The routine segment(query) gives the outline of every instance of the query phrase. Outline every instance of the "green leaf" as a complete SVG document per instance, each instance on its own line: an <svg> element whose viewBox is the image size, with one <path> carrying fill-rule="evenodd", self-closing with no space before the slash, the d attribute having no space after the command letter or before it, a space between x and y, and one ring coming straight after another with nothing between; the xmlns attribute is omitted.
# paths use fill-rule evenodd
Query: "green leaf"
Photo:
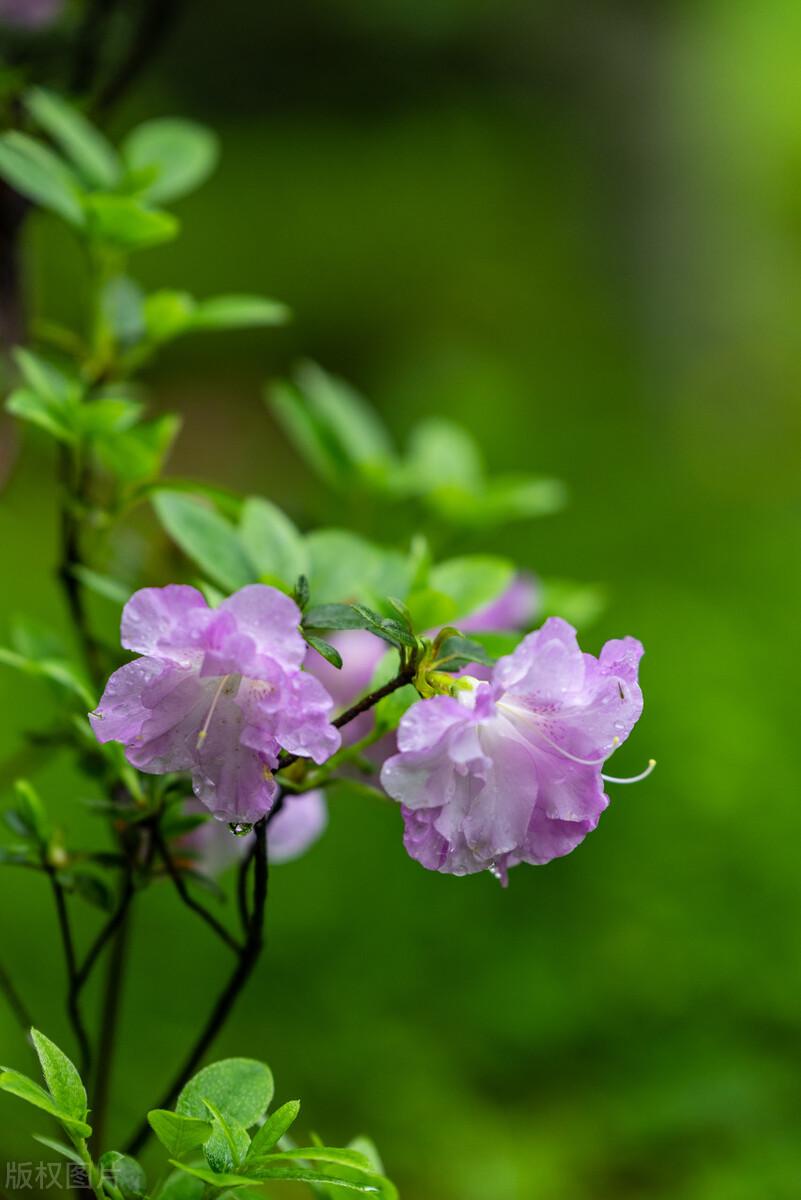
<svg viewBox="0 0 801 1200"><path fill-rule="evenodd" d="M305 629L333 630L356 629L366 629L367 625L364 618L351 604L321 604L308 609L304 614L302 624Z"/></svg>
<svg viewBox="0 0 801 1200"><path fill-rule="evenodd" d="M27 92L24 98L26 106L36 122L49 134L73 163L88 184L94 187L113 189L119 181L121 172L119 159L114 149L105 137L76 109L54 93L41 88L34 88Z"/></svg>
<svg viewBox="0 0 801 1200"><path fill-rule="evenodd" d="M389 1181L371 1171L355 1174L349 1177L343 1176L339 1173L318 1171L311 1168L275 1165L258 1169L258 1182L265 1182L269 1180L334 1185L345 1190L387 1198L396 1197L397 1192Z"/></svg>
<svg viewBox="0 0 801 1200"><path fill-rule="evenodd" d="M341 669L343 665L343 660L338 650L332 645L325 640L305 631L303 635L308 645L314 649L328 662L337 669Z"/></svg>
<svg viewBox="0 0 801 1200"><path fill-rule="evenodd" d="M325 371L315 363L307 362L298 367L296 378L300 391L306 398L320 423L325 427L345 458L356 465L368 468L391 462L395 455L389 435L375 411L349 384Z"/></svg>
<svg viewBox="0 0 801 1200"><path fill-rule="evenodd" d="M249 328L278 325L286 322L290 314L288 308L280 302L254 295L225 295L196 302L190 321L190 327L195 330L215 330Z"/></svg>
<svg viewBox="0 0 801 1200"><path fill-rule="evenodd" d="M69 871L59 871L57 877L65 890L75 893L88 903L105 912L112 912L116 904L115 893L104 876L97 868L90 865L73 865Z"/></svg>
<svg viewBox="0 0 801 1200"><path fill-rule="evenodd" d="M156 343L162 343L177 337L189 328L196 301L188 292L166 289L162 289L147 295L143 303L143 314L147 336Z"/></svg>
<svg viewBox="0 0 801 1200"><path fill-rule="evenodd" d="M271 1151L295 1121L300 1111L300 1101L294 1100L285 1103L271 1115L267 1119L254 1135L248 1152L247 1159L257 1158Z"/></svg>
<svg viewBox="0 0 801 1200"><path fill-rule="evenodd" d="M104 1181L110 1180L119 1191L124 1200L137 1200L145 1195L147 1188L147 1180L143 1169L139 1163L131 1157L115 1151L108 1151L101 1155L97 1163L103 1174Z"/></svg>
<svg viewBox="0 0 801 1200"><path fill-rule="evenodd" d="M118 275L108 281L102 290L101 301L102 314L113 334L116 343L124 348L136 344L145 335L144 294L140 286L132 278L122 275Z"/></svg>
<svg viewBox="0 0 801 1200"><path fill-rule="evenodd" d="M330 484L338 487L347 471L347 462L338 448L333 444L315 416L310 413L305 402L296 388L290 384L281 382L268 389L265 398L276 419L297 451L320 477Z"/></svg>
<svg viewBox="0 0 801 1200"><path fill-rule="evenodd" d="M351 1167L360 1171L372 1171L372 1165L366 1157L356 1150L335 1148L320 1146L313 1146L248 1157L248 1170L254 1174L263 1166L279 1165L285 1162L304 1161L329 1163L335 1165Z"/></svg>
<svg viewBox="0 0 801 1200"><path fill-rule="evenodd" d="M436 666L438 670L444 670L450 672L457 671L472 663L487 666L494 666L494 660L479 642L460 636L453 636L444 640L441 644Z"/></svg>
<svg viewBox="0 0 801 1200"><path fill-rule="evenodd" d="M212 1133L204 1146L204 1152L209 1165L215 1173L231 1171L238 1167L247 1154L250 1146L250 1139L246 1130L236 1122L226 1119L210 1101L206 1100L204 1102L213 1119Z"/></svg>
<svg viewBox="0 0 801 1200"><path fill-rule="evenodd" d="M43 429L59 441L66 443L73 443L78 439L71 422L60 404L47 399L38 393L26 388L18 388L9 395L5 404L6 411L12 415L36 425Z"/></svg>
<svg viewBox="0 0 801 1200"><path fill-rule="evenodd" d="M67 1145L57 1140L38 1134L30 1135L39 1143L43 1145L47 1148L61 1155L70 1161L82 1167L84 1166L83 1160L77 1152Z"/></svg>
<svg viewBox="0 0 801 1200"><path fill-rule="evenodd" d="M66 660L50 659L33 660L4 647L0 647L0 664L6 665L30 675L47 678L66 690L76 695L91 709L95 703L95 698L82 672L72 663Z"/></svg>
<svg viewBox="0 0 801 1200"><path fill-rule="evenodd" d="M187 1152L205 1143L212 1134L213 1124L208 1120L183 1115L166 1110L150 1110L146 1117L156 1136L172 1156L179 1158Z"/></svg>
<svg viewBox="0 0 801 1200"><path fill-rule="evenodd" d="M155 167L155 178L143 189L147 198L158 203L171 202L198 188L214 170L220 154L217 136L206 127L184 119L174 118L159 118L142 123L129 133L122 145L122 156L129 169L135 173Z"/></svg>
<svg viewBox="0 0 801 1200"><path fill-rule="evenodd" d="M387 594L404 597L408 592L410 576L409 562L403 555L376 545L346 530L325 529L314 531L305 539L310 558L309 575L312 601L315 606L352 600L366 600L374 603Z"/></svg>
<svg viewBox="0 0 801 1200"><path fill-rule="evenodd" d="M80 400L83 390L83 386L78 378L56 366L52 362L24 347L16 347L13 353L14 360L28 387L45 399L65 409L75 406Z"/></svg>
<svg viewBox="0 0 801 1200"><path fill-rule="evenodd" d="M168 213L148 208L135 198L111 193L93 193L87 198L86 205L90 231L97 240L124 251L132 251L158 245L171 240L177 236L180 226L176 218Z"/></svg>
<svg viewBox="0 0 801 1200"><path fill-rule="evenodd" d="M462 426L441 417L432 417L421 422L412 431L407 461L409 482L418 490L425 492L444 486L455 485L470 492L481 487L484 474L482 458L475 440Z"/></svg>
<svg viewBox="0 0 801 1200"><path fill-rule="evenodd" d="M397 728L401 718L410 706L420 698L413 684L408 684L397 689L381 700L374 708L376 731L389 732Z"/></svg>
<svg viewBox="0 0 801 1200"><path fill-rule="evenodd" d="M129 430L139 419L143 410L142 404L121 396L98 396L82 406L76 413L76 423L79 433L86 437L95 438Z"/></svg>
<svg viewBox="0 0 801 1200"><path fill-rule="evenodd" d="M130 597L132 589L119 581L108 576L101 574L81 565L75 565L72 569L72 575L87 589L117 604L125 604Z"/></svg>
<svg viewBox="0 0 801 1200"><path fill-rule="evenodd" d="M34 1028L30 1031L33 1042L50 1093L57 1105L72 1118L82 1122L86 1120L88 1102L86 1092L78 1071L66 1054L44 1035Z"/></svg>
<svg viewBox="0 0 801 1200"><path fill-rule="evenodd" d="M451 559L432 567L429 578L431 588L449 597L455 604L457 618L467 617L480 610L497 598L513 581L516 571L514 564L506 559L478 555Z"/></svg>
<svg viewBox="0 0 801 1200"><path fill-rule="evenodd" d="M543 583L540 610L543 617L559 615L578 628L584 628L594 622L606 607L607 597L603 587L595 584L581 584L574 581L559 579L545 579Z"/></svg>
<svg viewBox="0 0 801 1200"><path fill-rule="evenodd" d="M259 577L267 576L289 586L293 585L300 575L306 575L309 569L309 555L303 538L293 523L277 506L262 498L248 497L242 507L239 533L241 542Z"/></svg>
<svg viewBox="0 0 801 1200"><path fill-rule="evenodd" d="M76 227L82 227L85 219L78 182L67 165L47 147L20 132L10 131L0 135L0 175L13 189L26 198L58 215Z"/></svg>
<svg viewBox="0 0 801 1200"><path fill-rule="evenodd" d="M231 1058L209 1065L192 1078L183 1089L176 1104L176 1112L182 1115L205 1119L207 1115L206 1101L210 1101L226 1119L245 1128L257 1123L265 1113L272 1098L274 1089L272 1074L266 1065L250 1058Z"/></svg>
<svg viewBox="0 0 801 1200"><path fill-rule="evenodd" d="M210 1169L181 1163L171 1158L170 1164L185 1174L218 1188L255 1187L260 1186L260 1180L233 1173L217 1173Z"/></svg>
<svg viewBox="0 0 801 1200"><path fill-rule="evenodd" d="M141 422L129 430L108 435L94 442L95 453L105 468L123 482L132 484L152 481L159 475L167 455L181 427L181 418L175 414L166 414L151 421Z"/></svg>
<svg viewBox="0 0 801 1200"><path fill-rule="evenodd" d="M17 779L14 784L14 788L16 796L16 805L14 812L27 836L34 838L42 847L48 843L52 835L52 826L44 806L38 794L32 784L27 779Z"/></svg>
<svg viewBox="0 0 801 1200"><path fill-rule="evenodd" d="M21 1099L55 1117L61 1124L82 1137L91 1137L91 1127L84 1121L76 1118L66 1111L39 1085L17 1071L5 1070L0 1073L0 1089Z"/></svg>
<svg viewBox="0 0 801 1200"><path fill-rule="evenodd" d="M354 609L365 621L364 627L377 636L397 647L406 647L412 649L417 649L417 641L400 622L389 618L384 618L363 605L354 605Z"/></svg>
<svg viewBox="0 0 801 1200"><path fill-rule="evenodd" d="M196 563L212 581L231 591L255 581L255 574L234 527L224 518L201 502L190 496L166 490L160 490L153 495L153 503L162 525L184 553Z"/></svg>

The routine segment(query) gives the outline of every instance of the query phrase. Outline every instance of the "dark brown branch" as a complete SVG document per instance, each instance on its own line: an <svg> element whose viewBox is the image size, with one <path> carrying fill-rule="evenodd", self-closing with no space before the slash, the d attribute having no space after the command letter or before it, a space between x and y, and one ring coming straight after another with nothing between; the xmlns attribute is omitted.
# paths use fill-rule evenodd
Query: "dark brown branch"
<svg viewBox="0 0 801 1200"><path fill-rule="evenodd" d="M0 964L0 990L4 994L9 1006L21 1027L27 1034L34 1023L27 1008L10 976L4 967Z"/></svg>
<svg viewBox="0 0 801 1200"><path fill-rule="evenodd" d="M206 1052L217 1036L258 961L263 946L265 913L267 900L269 872L268 863L266 818L254 825L255 848L253 857L254 871L252 912L249 920L247 937L236 966L226 985L215 1003L207 1021L181 1067L156 1107L163 1108L171 1107L184 1085L196 1070ZM128 1143L126 1153L136 1156L151 1134L150 1125L145 1120Z"/></svg>
<svg viewBox="0 0 801 1200"><path fill-rule="evenodd" d="M221 922L198 901L191 896L160 829L154 825L154 838L158 852L183 903L204 920L209 926L226 945L237 954L242 953L243 947L229 932Z"/></svg>
<svg viewBox="0 0 801 1200"><path fill-rule="evenodd" d="M81 1064L81 1074L86 1075L90 1068L92 1059L90 1042L83 1021L79 1004L79 989L76 985L78 972L74 941L63 887L52 864L44 860L43 865L51 884L55 901L68 978L67 1001L68 1016L79 1047Z"/></svg>

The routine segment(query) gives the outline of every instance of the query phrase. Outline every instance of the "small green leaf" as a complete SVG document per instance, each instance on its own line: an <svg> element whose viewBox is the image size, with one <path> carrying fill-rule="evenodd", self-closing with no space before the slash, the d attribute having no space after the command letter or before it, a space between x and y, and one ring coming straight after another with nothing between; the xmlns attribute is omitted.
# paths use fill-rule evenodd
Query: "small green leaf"
<svg viewBox="0 0 801 1200"><path fill-rule="evenodd" d="M294 1100L285 1103L271 1115L267 1119L254 1135L248 1152L247 1159L257 1158L271 1151L295 1121L300 1111L300 1101Z"/></svg>
<svg viewBox="0 0 801 1200"><path fill-rule="evenodd" d="M213 1119L212 1133L204 1146L204 1152L209 1166L217 1173L235 1170L247 1155L250 1145L250 1139L248 1133L240 1124L225 1118L210 1101L204 1100L205 1105Z"/></svg>
<svg viewBox="0 0 801 1200"><path fill-rule="evenodd" d="M296 450L318 475L330 484L337 486L342 482L347 470L347 462L338 448L332 444L328 435L317 419L309 410L298 389L285 381L268 388L265 398L272 412Z"/></svg>
<svg viewBox="0 0 801 1200"><path fill-rule="evenodd" d="M85 404L77 411L75 423L80 434L88 438L102 437L129 430L139 419L143 410L142 404L121 396L98 396Z"/></svg>
<svg viewBox="0 0 801 1200"><path fill-rule="evenodd" d="M314 649L328 662L337 669L341 669L343 665L343 661L339 652L334 646L322 639L308 632L304 632L303 636L308 645Z"/></svg>
<svg viewBox="0 0 801 1200"><path fill-rule="evenodd" d="M158 203L170 202L180 198L200 186L214 170L219 156L218 140L213 132L204 126L184 119L172 118L159 118L142 123L129 133L122 145L122 157L131 171L138 172L152 168L157 169L153 179L144 189L144 194L151 200Z"/></svg>
<svg viewBox="0 0 801 1200"><path fill-rule="evenodd" d="M363 629L367 628L365 620L353 606L348 604L321 604L308 609L304 614L302 625L306 629L332 630L355 629Z"/></svg>
<svg viewBox="0 0 801 1200"><path fill-rule="evenodd" d="M27 388L18 388L9 395L5 404L6 411L12 415L36 425L43 429L59 441L70 444L77 440L75 429L60 405Z"/></svg>
<svg viewBox="0 0 801 1200"><path fill-rule="evenodd" d="M102 1172L104 1180L112 1183L118 1190L124 1200L137 1200L145 1195L147 1188L147 1180L143 1169L139 1163L131 1157L115 1151L108 1151L101 1155L98 1161L98 1166Z"/></svg>
<svg viewBox="0 0 801 1200"><path fill-rule="evenodd" d="M360 1171L372 1171L372 1166L368 1159L357 1150L335 1148L320 1146L300 1148L248 1157L248 1170L255 1174L263 1166L279 1165L282 1163L303 1160L311 1162L321 1162L350 1167Z"/></svg>
<svg viewBox="0 0 801 1200"><path fill-rule="evenodd" d="M187 1152L205 1143L212 1134L212 1123L207 1119L201 1119L182 1115L166 1110L150 1110L146 1117L156 1136L171 1155L179 1158Z"/></svg>
<svg viewBox="0 0 801 1200"><path fill-rule="evenodd" d="M317 605L354 600L366 600L374 604L381 597L388 595L405 597L408 592L410 577L410 561L399 553L374 544L346 530L336 529L314 530L306 539L310 560L309 576L312 602Z"/></svg>
<svg viewBox="0 0 801 1200"><path fill-rule="evenodd" d="M293 598L302 612L306 610L310 597L310 587L308 577L302 573L298 575L292 594Z"/></svg>
<svg viewBox="0 0 801 1200"><path fill-rule="evenodd" d="M451 598L456 606L457 618L467 617L478 611L496 599L510 586L515 576L516 570L513 563L505 559L488 556L475 555L452 559L438 564L431 569L429 579L431 588Z"/></svg>
<svg viewBox="0 0 801 1200"><path fill-rule="evenodd" d="M110 193L93 193L87 198L86 205L90 231L97 240L124 251L131 251L151 247L172 240L177 236L180 227L177 219L168 213L148 208L134 198Z"/></svg>
<svg viewBox="0 0 801 1200"><path fill-rule="evenodd" d="M258 1167L258 1179L251 1182L265 1182L269 1180L315 1184L324 1184L359 1193L394 1199L398 1193L387 1179L372 1172L361 1172L345 1177L340 1172L328 1171L319 1171L306 1167L283 1166L277 1165Z"/></svg>
<svg viewBox="0 0 801 1200"><path fill-rule="evenodd" d="M76 109L56 94L41 88L34 88L27 92L24 98L26 106L36 122L49 134L71 160L88 184L94 187L113 189L119 181L121 173L119 160L114 149L105 137Z"/></svg>
<svg viewBox="0 0 801 1200"><path fill-rule="evenodd" d="M189 293L175 290L163 289L146 295L143 305L143 315L147 334L153 342L162 343L171 340L184 332L189 328L196 301Z"/></svg>
<svg viewBox="0 0 801 1200"><path fill-rule="evenodd" d="M101 300L101 307L104 318L111 330L117 344L124 348L135 345L145 334L144 301L144 294L140 286L131 278L123 275L117 275L106 283L102 291Z"/></svg>
<svg viewBox="0 0 801 1200"><path fill-rule="evenodd" d="M370 609L363 605L353 605L354 609L365 621L364 627L376 636L395 646L417 649L417 641L400 622L389 618L384 618Z"/></svg>
<svg viewBox="0 0 801 1200"><path fill-rule="evenodd" d="M206 1193L206 1186L205 1182L193 1176L184 1173L180 1168L170 1174L155 1194L155 1200L204 1200Z"/></svg>
<svg viewBox="0 0 801 1200"><path fill-rule="evenodd" d="M151 421L141 422L129 430L111 434L95 440L93 444L95 453L105 468L121 481L132 484L140 484L154 480L159 474L181 426L181 419L175 414L168 413Z"/></svg>
<svg viewBox="0 0 801 1200"><path fill-rule="evenodd" d="M289 318L289 309L282 303L258 296L244 295L225 295L196 302L190 321L190 328L197 330L217 330L260 327L284 324Z"/></svg>
<svg viewBox="0 0 801 1200"><path fill-rule="evenodd" d="M494 660L479 642L462 636L453 636L444 640L440 647L436 668L450 672L457 671L472 663L487 666L494 666Z"/></svg>
<svg viewBox="0 0 801 1200"><path fill-rule="evenodd" d="M87 1095L79 1074L74 1065L64 1052L38 1030L32 1028L31 1035L49 1091L58 1106L71 1117L79 1121L84 1121L87 1113Z"/></svg>
<svg viewBox="0 0 801 1200"><path fill-rule="evenodd" d="M224 1173L217 1173L210 1169L181 1163L171 1158L170 1164L187 1175L193 1177L216 1188L259 1187L261 1180L250 1178L240 1174Z"/></svg>
<svg viewBox="0 0 801 1200"><path fill-rule="evenodd" d="M277 506L266 500L258 497L248 497L242 507L239 533L242 544L259 577L269 576L291 587L300 575L307 575L309 568L309 555L303 538L293 523Z"/></svg>
<svg viewBox="0 0 801 1200"><path fill-rule="evenodd" d="M330 374L313 362L306 362L299 367L295 377L299 388L311 407L318 421L328 430L331 440L336 443L345 459L364 468L370 468L391 462L394 454L390 437L374 408L346 382Z"/></svg>
<svg viewBox="0 0 801 1200"><path fill-rule="evenodd" d="M52 827L44 806L38 794L32 784L27 779L17 779L14 784L14 788L16 796L16 807L14 811L26 835L34 838L41 846L45 846L49 841L52 835Z"/></svg>
<svg viewBox="0 0 801 1200"><path fill-rule="evenodd" d="M27 386L45 399L64 409L72 408L79 402L84 387L77 377L68 373L47 359L24 347L16 347L12 354Z"/></svg>
<svg viewBox="0 0 801 1200"><path fill-rule="evenodd" d="M202 1070L187 1083L177 1100L176 1111L181 1115L207 1119L206 1101L210 1101L226 1119L247 1128L261 1120L272 1098L274 1088L272 1074L266 1065L255 1060L246 1058L231 1058L210 1065Z"/></svg>
<svg viewBox="0 0 801 1200"><path fill-rule="evenodd" d="M63 1108L39 1085L17 1071L5 1070L0 1073L0 1090L5 1091L54 1116L61 1124L82 1137L91 1137L91 1127L84 1121L76 1118Z"/></svg>
<svg viewBox="0 0 801 1200"><path fill-rule="evenodd" d="M407 462L409 482L418 490L426 492L439 487L455 485L468 491L474 491L482 486L484 468L479 448L470 433L460 425L440 417L432 417L421 422L412 430Z"/></svg>
<svg viewBox="0 0 801 1200"><path fill-rule="evenodd" d="M30 1135L40 1144L66 1158L70 1161L82 1167L85 1165L79 1154L73 1149L60 1141L38 1134Z"/></svg>
<svg viewBox="0 0 801 1200"><path fill-rule="evenodd" d="M227 520L192 496L161 489L153 495L153 503L162 525L184 553L196 563L212 581L231 591L255 581L255 574L235 529Z"/></svg>
<svg viewBox="0 0 801 1200"><path fill-rule="evenodd" d="M0 135L0 175L14 190L35 203L55 213L74 226L82 227L85 219L78 182L67 165L47 147L22 133L10 131Z"/></svg>

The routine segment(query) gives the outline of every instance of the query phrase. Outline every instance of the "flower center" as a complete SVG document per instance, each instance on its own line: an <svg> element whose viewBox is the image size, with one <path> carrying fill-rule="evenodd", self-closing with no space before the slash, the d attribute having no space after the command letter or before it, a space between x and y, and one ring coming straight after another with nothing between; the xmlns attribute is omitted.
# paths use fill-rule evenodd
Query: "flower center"
<svg viewBox="0 0 801 1200"><path fill-rule="evenodd" d="M241 677L228 674L222 677L215 691L212 702L202 727L198 734L196 745L199 750L206 738L217 706L223 694L234 695L238 689Z"/></svg>

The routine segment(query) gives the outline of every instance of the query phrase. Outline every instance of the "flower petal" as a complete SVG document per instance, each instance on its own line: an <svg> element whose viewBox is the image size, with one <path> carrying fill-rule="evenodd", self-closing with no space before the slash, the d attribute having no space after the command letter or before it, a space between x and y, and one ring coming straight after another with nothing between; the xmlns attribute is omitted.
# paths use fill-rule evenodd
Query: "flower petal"
<svg viewBox="0 0 801 1200"><path fill-rule="evenodd" d="M183 662L197 652L197 640L205 623L213 615L202 595L196 588L182 585L168 585L161 588L147 588L137 591L128 601L123 609L121 625L121 644L126 648L144 655L167 658Z"/></svg>

